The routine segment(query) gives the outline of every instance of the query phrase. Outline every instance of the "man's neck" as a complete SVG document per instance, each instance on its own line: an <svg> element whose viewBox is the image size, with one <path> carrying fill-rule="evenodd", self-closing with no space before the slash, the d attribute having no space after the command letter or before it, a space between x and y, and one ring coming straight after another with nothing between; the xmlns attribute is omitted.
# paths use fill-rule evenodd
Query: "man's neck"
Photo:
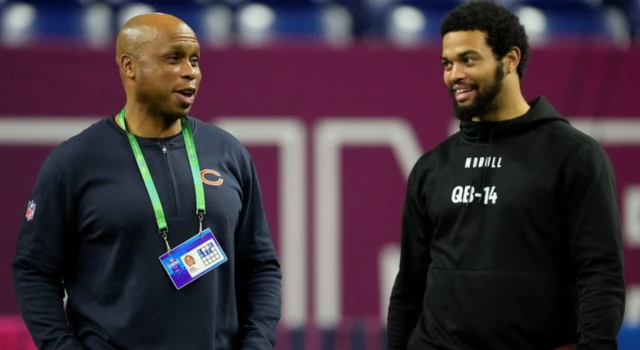
<svg viewBox="0 0 640 350"><path fill-rule="evenodd" d="M147 138L163 138L173 136L181 132L181 124L179 119L174 121L168 121L160 116L149 114L146 109L139 105L127 103L125 110L125 118L127 131L136 136ZM121 126L118 116L115 121Z"/></svg>
<svg viewBox="0 0 640 350"><path fill-rule="evenodd" d="M496 108L489 113L483 116L482 121L495 122L504 121L517 118L527 113L530 107L526 100L519 89L514 89L514 91L510 93L505 88L496 101ZM476 117L472 121L480 121L482 120Z"/></svg>

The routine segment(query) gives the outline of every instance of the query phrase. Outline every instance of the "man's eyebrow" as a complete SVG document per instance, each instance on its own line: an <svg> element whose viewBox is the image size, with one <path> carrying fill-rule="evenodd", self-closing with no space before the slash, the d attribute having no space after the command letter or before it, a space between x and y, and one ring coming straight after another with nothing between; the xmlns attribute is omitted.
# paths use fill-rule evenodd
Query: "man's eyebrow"
<svg viewBox="0 0 640 350"><path fill-rule="evenodd" d="M479 55L479 52L474 50L466 50L461 52L456 55L459 58L463 58L469 55ZM441 58L442 61L449 61L449 59L447 57L443 56Z"/></svg>

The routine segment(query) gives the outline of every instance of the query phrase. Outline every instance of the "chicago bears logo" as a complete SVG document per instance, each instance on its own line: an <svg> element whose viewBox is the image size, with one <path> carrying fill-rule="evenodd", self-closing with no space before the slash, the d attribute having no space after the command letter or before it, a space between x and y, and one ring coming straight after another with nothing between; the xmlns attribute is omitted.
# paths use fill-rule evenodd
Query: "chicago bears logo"
<svg viewBox="0 0 640 350"><path fill-rule="evenodd" d="M218 186L222 185L224 181L220 173L214 170L210 169L203 169L200 173L202 182L208 185L213 186Z"/></svg>

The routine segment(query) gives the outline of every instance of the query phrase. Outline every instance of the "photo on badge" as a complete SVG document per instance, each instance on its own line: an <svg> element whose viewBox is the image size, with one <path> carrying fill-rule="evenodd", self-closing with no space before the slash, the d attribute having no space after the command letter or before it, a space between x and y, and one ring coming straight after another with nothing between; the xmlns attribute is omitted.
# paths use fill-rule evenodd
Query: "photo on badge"
<svg viewBox="0 0 640 350"><path fill-rule="evenodd" d="M210 229L206 229L200 234L198 234L173 249L170 253L166 253L160 256L160 260L165 268L176 288L180 289L228 260L228 258L220 246Z"/></svg>

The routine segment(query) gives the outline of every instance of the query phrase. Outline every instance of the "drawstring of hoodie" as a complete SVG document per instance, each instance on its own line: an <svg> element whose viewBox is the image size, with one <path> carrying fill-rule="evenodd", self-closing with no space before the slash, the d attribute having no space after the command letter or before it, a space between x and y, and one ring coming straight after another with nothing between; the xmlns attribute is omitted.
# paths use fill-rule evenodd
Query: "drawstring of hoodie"
<svg viewBox="0 0 640 350"><path fill-rule="evenodd" d="M481 187L481 191L483 191L485 186L486 177L488 166L486 166L484 167L482 183ZM490 150L493 148L492 141L493 132L496 129L492 128L489 136L489 140ZM485 158L490 159L490 157L491 151L487 156L487 157Z"/></svg>
<svg viewBox="0 0 640 350"><path fill-rule="evenodd" d="M481 128L479 128L478 133L476 136L476 142L475 144L473 157L475 158L477 155L477 150L478 150L481 133ZM475 176L475 168L473 167L471 167L471 185L473 188ZM467 207L471 201L467 201L466 204Z"/></svg>
<svg viewBox="0 0 640 350"><path fill-rule="evenodd" d="M473 158L475 159L477 156L477 151L478 151L482 128L479 128L478 133L476 136L476 141L474 149ZM483 165L482 183L479 191L483 191L486 183L487 168L489 167L484 164ZM471 169L471 186L474 187L475 173L475 169L473 166ZM489 144L493 147L492 143L493 133L496 128L491 128L489 136ZM484 158L489 160L489 154ZM467 201L466 206L468 206L471 201ZM481 202L481 197L477 199Z"/></svg>

